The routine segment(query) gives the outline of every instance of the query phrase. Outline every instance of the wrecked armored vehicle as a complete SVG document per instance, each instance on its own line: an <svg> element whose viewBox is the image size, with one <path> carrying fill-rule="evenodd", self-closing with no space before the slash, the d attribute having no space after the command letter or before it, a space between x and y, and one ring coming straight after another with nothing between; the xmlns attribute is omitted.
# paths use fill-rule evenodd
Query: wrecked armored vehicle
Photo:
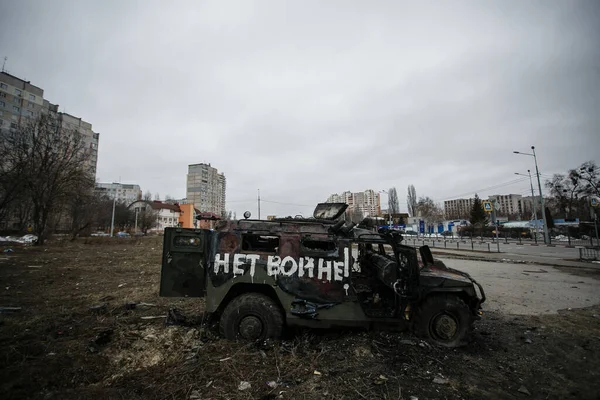
<svg viewBox="0 0 600 400"><path fill-rule="evenodd" d="M462 344L474 321L479 318L481 305L486 299L482 287L467 274L448 268L440 261L434 260L428 246L417 248L402 245L402 236L395 231L376 233L340 219L347 207L344 203L324 203L318 205L311 219L283 218L266 221L249 219L234 221L221 221L215 230L172 228L165 229L160 296L206 297L206 310L218 318L221 333L227 338L253 340L279 337L285 327L304 327L325 328L337 326L411 328L420 336L442 345L452 347Z"/></svg>

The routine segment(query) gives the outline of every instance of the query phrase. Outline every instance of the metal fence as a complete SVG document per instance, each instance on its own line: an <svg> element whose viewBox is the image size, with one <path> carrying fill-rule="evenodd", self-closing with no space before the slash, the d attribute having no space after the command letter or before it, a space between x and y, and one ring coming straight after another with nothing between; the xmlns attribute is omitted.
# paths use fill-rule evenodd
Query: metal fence
<svg viewBox="0 0 600 400"><path fill-rule="evenodd" d="M596 261L600 260L600 248L579 248L580 260L585 261Z"/></svg>
<svg viewBox="0 0 600 400"><path fill-rule="evenodd" d="M438 249L461 250L467 250L483 252L500 252L500 242L495 242L475 240L448 239L428 238L422 238L420 239L409 239L405 242L409 244L412 243L414 247L425 245L427 245L432 248Z"/></svg>

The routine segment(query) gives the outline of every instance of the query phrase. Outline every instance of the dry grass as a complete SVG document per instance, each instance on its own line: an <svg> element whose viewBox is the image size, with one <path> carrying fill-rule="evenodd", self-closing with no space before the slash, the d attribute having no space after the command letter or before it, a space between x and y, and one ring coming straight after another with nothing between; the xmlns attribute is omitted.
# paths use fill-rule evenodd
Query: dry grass
<svg viewBox="0 0 600 400"><path fill-rule="evenodd" d="M448 398L512 398L524 396L517 391L524 384L535 398L594 398L599 391L600 335L598 308L562 313L557 316L514 318L491 313L481 323L470 347L456 350L439 349L417 341L408 333L348 331L305 331L292 333L285 340L260 343L233 343L219 338L203 311L203 299L158 298L162 238L118 239L95 238L74 242L52 243L47 248L21 247L9 255L0 255L0 306L21 306L22 312L0 315L0 399L190 399L199 394L201 399L376 399L409 399L411 395L421 399ZM166 326L164 319L145 320L140 317L166 314L170 308L178 308L187 318L186 325ZM125 304L130 301L151 303L157 306L126 309ZM438 374L448 379L447 384L432 384ZM95 312L89 307L106 303L106 309ZM250 382L251 388L239 391L240 382ZM525 344L524 337L532 338L533 344Z"/></svg>

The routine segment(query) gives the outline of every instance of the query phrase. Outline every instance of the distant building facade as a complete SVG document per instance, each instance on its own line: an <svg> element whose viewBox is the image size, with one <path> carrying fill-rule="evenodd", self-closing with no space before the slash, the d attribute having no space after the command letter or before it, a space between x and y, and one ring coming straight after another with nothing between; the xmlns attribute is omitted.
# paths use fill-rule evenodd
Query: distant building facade
<svg viewBox="0 0 600 400"><path fill-rule="evenodd" d="M99 133L93 132L91 124L78 117L58 111L58 105L53 104L44 98L44 90L6 72L2 71L0 75L0 132L24 126L42 114L50 114L56 121L59 127L65 130L77 132L83 136L84 149L89 155L88 166L94 177L96 174L98 154Z"/></svg>
<svg viewBox="0 0 600 400"><path fill-rule="evenodd" d="M380 197L379 193L373 190L369 189L362 192L354 192L346 191L340 194L333 194L329 196L326 202L331 203L337 203L339 202L348 204L348 212L351 213L357 210L361 212L364 217L369 216L373 217L381 215Z"/></svg>
<svg viewBox="0 0 600 400"><path fill-rule="evenodd" d="M492 203L496 202L500 206L496 211L497 216L508 216L519 215L523 214L524 210L523 203L523 196L516 194L509 194L507 195L493 195L488 197L488 201L492 202Z"/></svg>
<svg viewBox="0 0 600 400"><path fill-rule="evenodd" d="M209 212L220 216L225 213L226 189L226 180L225 175L209 164L201 163L199 164L192 164L188 166L186 197L189 202L202 212Z"/></svg>
<svg viewBox="0 0 600 400"><path fill-rule="evenodd" d="M446 219L454 219L469 218L473 206L474 198L470 198L468 199L460 199L448 200L444 201L444 213Z"/></svg>
<svg viewBox="0 0 600 400"><path fill-rule="evenodd" d="M101 195L105 195L112 199L116 199L117 202L122 202L128 205L132 203L142 199L142 191L139 185L135 184L109 183L96 183L96 192Z"/></svg>
<svg viewBox="0 0 600 400"><path fill-rule="evenodd" d="M507 195L492 195L488 197L487 201L498 204L497 216L509 216L520 215L526 212L523 197L517 194L509 194ZM468 199L457 199L444 201L444 210L445 218L450 220L457 219L469 219L472 208L473 208L474 198L470 198ZM484 202L486 199L482 199Z"/></svg>

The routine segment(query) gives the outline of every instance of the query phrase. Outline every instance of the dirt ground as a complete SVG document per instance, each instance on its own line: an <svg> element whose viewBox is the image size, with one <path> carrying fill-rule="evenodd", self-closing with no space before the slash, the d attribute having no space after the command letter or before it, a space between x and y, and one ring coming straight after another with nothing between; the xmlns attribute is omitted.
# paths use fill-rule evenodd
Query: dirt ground
<svg viewBox="0 0 600 400"><path fill-rule="evenodd" d="M598 399L600 395L600 306L566 310L553 315L533 316L512 316L490 311L478 322L470 346L458 349L437 348L416 339L409 333L350 331L300 331L290 333L284 341L250 344L229 342L217 336L212 323L204 316L202 299L158 298L161 249L161 238L121 239L94 238L75 242L53 242L44 248L13 246L14 253L0 253L0 307L21 307L20 311L0 312L0 399L13 399L378 399ZM168 318L179 322L175 325L167 325L165 316L175 307L185 318ZM128 302L144 302L148 305L126 306ZM150 316L161 316L155 319L142 319Z"/></svg>

